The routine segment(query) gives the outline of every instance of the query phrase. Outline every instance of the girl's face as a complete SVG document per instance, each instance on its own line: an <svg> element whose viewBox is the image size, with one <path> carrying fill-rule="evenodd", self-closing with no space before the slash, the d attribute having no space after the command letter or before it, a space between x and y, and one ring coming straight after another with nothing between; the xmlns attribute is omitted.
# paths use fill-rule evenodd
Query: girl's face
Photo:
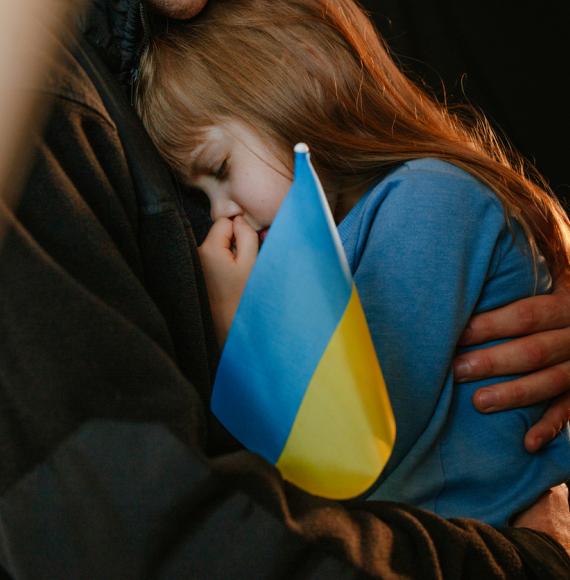
<svg viewBox="0 0 570 580"><path fill-rule="evenodd" d="M190 176L190 184L203 190L209 198L212 219L216 220L223 217L231 219L240 214L263 239L292 183L291 170L279 159L275 149L244 125L236 122L229 122L209 128L205 142L194 151L191 157Z"/></svg>

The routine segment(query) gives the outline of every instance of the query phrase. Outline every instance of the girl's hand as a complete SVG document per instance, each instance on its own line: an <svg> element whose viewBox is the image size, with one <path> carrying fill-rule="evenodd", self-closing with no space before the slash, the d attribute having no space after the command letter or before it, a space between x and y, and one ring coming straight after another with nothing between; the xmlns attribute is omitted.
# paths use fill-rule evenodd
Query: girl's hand
<svg viewBox="0 0 570 580"><path fill-rule="evenodd" d="M513 527L525 527L538 531L547 533L557 540L568 553L570 556L570 515L568 495L568 488L564 483L548 491L537 500L538 501L516 517L513 523Z"/></svg>
<svg viewBox="0 0 570 580"><path fill-rule="evenodd" d="M474 396L474 404L481 412L491 412L528 405L553 398L551 405L540 420L526 434L524 444L529 453L536 451L555 437L570 419L570 275L557 278L553 294L524 299L496 310L473 317L460 341L461 345L473 345L496 339L519 336L518 339L492 347L459 355L454 362L454 372L457 381L464 382L489 377L528 372L532 373L516 380L478 389Z"/></svg>
<svg viewBox="0 0 570 580"><path fill-rule="evenodd" d="M221 218L215 221L202 245L198 249L199 254L204 274L217 337L219 344L223 345L226 339L238 306L242 294L258 254L259 248L258 234L240 215L231 220L227 218Z"/></svg>

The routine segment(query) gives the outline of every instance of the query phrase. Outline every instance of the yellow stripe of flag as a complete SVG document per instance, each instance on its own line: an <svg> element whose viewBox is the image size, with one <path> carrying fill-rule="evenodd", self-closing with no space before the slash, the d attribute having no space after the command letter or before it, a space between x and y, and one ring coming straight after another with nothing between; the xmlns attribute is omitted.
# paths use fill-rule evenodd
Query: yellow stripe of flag
<svg viewBox="0 0 570 580"><path fill-rule="evenodd" d="M384 381L355 286L345 313L317 368L306 393L277 466L285 478L313 494L334 499L350 498L361 494L374 484L390 455L395 437L395 424Z"/></svg>

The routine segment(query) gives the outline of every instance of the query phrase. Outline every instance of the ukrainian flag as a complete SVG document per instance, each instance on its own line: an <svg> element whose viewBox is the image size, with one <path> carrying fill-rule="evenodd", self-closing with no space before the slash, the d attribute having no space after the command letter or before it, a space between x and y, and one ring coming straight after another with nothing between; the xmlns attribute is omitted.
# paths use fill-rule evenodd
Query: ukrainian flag
<svg viewBox="0 0 570 580"><path fill-rule="evenodd" d="M308 146L300 144L295 147L295 172L293 184L272 225L243 294L220 361L212 396L212 410L222 423L244 446L277 466L284 478L313 494L334 499L348 499L363 494L375 483L392 450L395 437L395 423L385 384L361 305L327 201L309 159Z"/></svg>

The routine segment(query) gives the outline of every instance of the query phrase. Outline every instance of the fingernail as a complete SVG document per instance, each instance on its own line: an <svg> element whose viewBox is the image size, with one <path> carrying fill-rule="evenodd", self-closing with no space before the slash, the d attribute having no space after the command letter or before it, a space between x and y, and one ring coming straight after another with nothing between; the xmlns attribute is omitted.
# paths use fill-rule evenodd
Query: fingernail
<svg viewBox="0 0 570 580"><path fill-rule="evenodd" d="M468 360L464 359L459 359L455 361L453 369L454 371L455 380L459 382L470 376L472 369L472 365Z"/></svg>
<svg viewBox="0 0 570 580"><path fill-rule="evenodd" d="M492 391L484 390L477 393L477 399L478 407L483 410L490 410L497 404L498 400L497 395Z"/></svg>

